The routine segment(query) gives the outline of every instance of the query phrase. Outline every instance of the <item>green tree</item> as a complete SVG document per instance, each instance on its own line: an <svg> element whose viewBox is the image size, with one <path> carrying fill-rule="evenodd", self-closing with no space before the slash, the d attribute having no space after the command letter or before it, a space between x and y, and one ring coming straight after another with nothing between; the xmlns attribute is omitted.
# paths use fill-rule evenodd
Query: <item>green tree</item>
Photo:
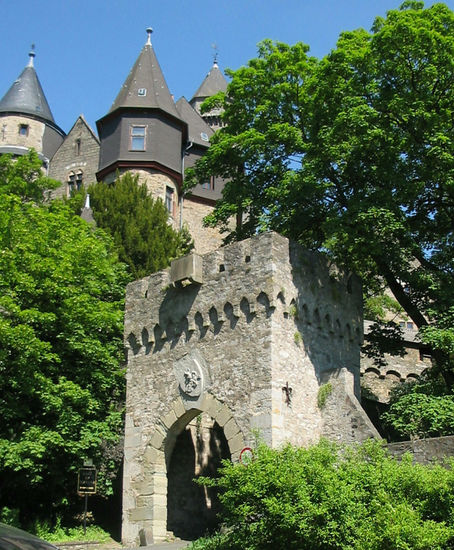
<svg viewBox="0 0 454 550"><path fill-rule="evenodd" d="M443 382L432 377L424 377L417 382L409 382L396 386L392 392L388 410L382 415L381 419L388 428L390 428L394 439L406 440L424 437L437 437L454 434L454 395L448 390Z"/></svg>
<svg viewBox="0 0 454 550"><path fill-rule="evenodd" d="M336 49L319 62L307 56L307 48L301 44L292 46L264 41L259 47L259 57L250 61L247 66L231 72L232 81L226 92L210 100L208 107L216 102L223 107L226 126L217 133L207 154L188 175L189 185L205 180L208 173L229 179L223 197L206 223L227 225L233 215L243 219L229 238L242 238L260 230L274 229L311 248L324 250L338 263L359 273L363 278L368 295L380 294L385 286L390 289L403 311L419 327L422 340L429 348L449 386L454 386L454 265L453 252L454 186L454 13L441 3L424 10L422 2L405 2L399 10L390 10L385 18L377 18L370 34L362 29L341 34Z"/></svg>
<svg viewBox="0 0 454 550"><path fill-rule="evenodd" d="M100 469L99 492L106 496L111 490L111 482L120 464L109 459L121 436L124 387L122 328L124 289L128 279L124 265L118 262L112 240L102 230L94 230L60 202L41 206L27 200L42 195L41 176L32 177L27 171L27 159L12 160L1 157L3 173L0 182L0 415L0 508L19 509L22 521L27 522L39 515L48 518L75 500L77 469L90 457ZM17 175L19 162L27 182ZM34 169L34 159L30 157L30 169Z"/></svg>
<svg viewBox="0 0 454 550"><path fill-rule="evenodd" d="M90 186L87 191L90 195L90 200L95 220L98 226L105 229L111 234L118 249L120 260L128 265L134 278L139 278L150 274L168 266L171 260L188 252L192 246L190 236L187 230L175 231L169 223L167 209L161 200L154 200L149 193L145 184L139 185L137 176L126 173L112 185L101 183Z"/></svg>
<svg viewBox="0 0 454 550"><path fill-rule="evenodd" d="M35 151L33 149L25 155L19 156L13 163L11 155L0 155L0 193L4 194L12 193L18 196L24 201L33 201L36 203L42 203L46 198L46 192L58 187L60 183L45 176L43 170L42 162Z"/></svg>
<svg viewBox="0 0 454 550"><path fill-rule="evenodd" d="M345 448L323 441L307 450L288 446L278 451L259 445L255 459L246 466L224 462L219 479L204 479L201 483L218 488L223 510L222 517L224 524L219 534L193 544L193 550L256 550L283 548L303 550L388 550L397 549L440 550L453 547L454 539L452 485L454 472L441 466L422 466L413 463L408 455L399 461L390 457L380 443L371 441L355 448Z"/></svg>

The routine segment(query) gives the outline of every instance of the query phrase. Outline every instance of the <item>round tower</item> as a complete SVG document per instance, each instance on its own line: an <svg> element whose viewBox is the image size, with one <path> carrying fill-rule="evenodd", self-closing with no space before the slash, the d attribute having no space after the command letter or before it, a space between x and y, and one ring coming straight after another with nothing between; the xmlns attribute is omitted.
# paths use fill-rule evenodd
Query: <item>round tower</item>
<svg viewBox="0 0 454 550"><path fill-rule="evenodd" d="M183 145L187 139L187 124L181 119L167 85L151 43L152 28L147 28L148 38L137 59L108 113L96 122L100 141L100 158L97 179L109 183L115 180L117 174L127 172L138 173L141 182L145 182L152 196L163 199L176 227L179 222L179 198L181 194L182 176L182 157Z"/></svg>
<svg viewBox="0 0 454 550"><path fill-rule="evenodd" d="M50 160L64 139L65 133L55 122L41 85L34 67L34 61L35 53L33 47L30 52L28 64L0 101L0 154L8 153L16 156L25 154L32 148L37 152L46 169Z"/></svg>

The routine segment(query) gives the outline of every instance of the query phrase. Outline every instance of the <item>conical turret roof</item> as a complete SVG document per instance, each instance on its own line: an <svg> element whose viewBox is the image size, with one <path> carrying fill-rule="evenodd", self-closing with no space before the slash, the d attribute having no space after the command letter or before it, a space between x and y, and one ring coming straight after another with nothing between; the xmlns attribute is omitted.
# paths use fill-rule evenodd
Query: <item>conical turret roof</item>
<svg viewBox="0 0 454 550"><path fill-rule="evenodd" d="M215 61L211 69L194 95L191 101L197 98L206 98L210 97L214 95L220 91L226 91L227 87L227 81L224 76L220 70L216 61Z"/></svg>
<svg viewBox="0 0 454 550"><path fill-rule="evenodd" d="M147 28L148 40L136 61L123 85L112 106L109 113L121 108L150 108L159 109L177 118L180 118L169 90L151 43L151 36L152 28Z"/></svg>
<svg viewBox="0 0 454 550"><path fill-rule="evenodd" d="M30 59L28 64L12 85L0 102L0 113L7 112L32 115L49 122L55 125L55 122L33 64L35 54L33 50L29 55Z"/></svg>

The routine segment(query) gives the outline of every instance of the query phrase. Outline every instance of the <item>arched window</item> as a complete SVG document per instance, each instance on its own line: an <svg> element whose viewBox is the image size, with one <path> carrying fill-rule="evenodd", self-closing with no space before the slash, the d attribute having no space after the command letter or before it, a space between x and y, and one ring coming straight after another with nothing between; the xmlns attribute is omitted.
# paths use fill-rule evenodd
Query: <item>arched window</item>
<svg viewBox="0 0 454 550"><path fill-rule="evenodd" d="M68 184L68 194L69 196L75 192L79 191L81 188L83 184L83 173L80 169L76 173L72 170L68 175L67 186Z"/></svg>
<svg viewBox="0 0 454 550"><path fill-rule="evenodd" d="M71 171L68 176L67 184L68 186L68 195L71 195L75 190L75 185L76 177L75 173Z"/></svg>
<svg viewBox="0 0 454 550"><path fill-rule="evenodd" d="M76 174L76 188L78 192L81 188L83 184L83 173L80 169Z"/></svg>

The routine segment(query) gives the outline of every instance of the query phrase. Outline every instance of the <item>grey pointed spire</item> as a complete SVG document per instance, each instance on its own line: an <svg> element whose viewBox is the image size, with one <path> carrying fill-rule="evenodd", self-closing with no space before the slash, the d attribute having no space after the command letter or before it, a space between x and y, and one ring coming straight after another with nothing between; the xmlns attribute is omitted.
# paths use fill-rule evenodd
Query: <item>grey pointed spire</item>
<svg viewBox="0 0 454 550"><path fill-rule="evenodd" d="M154 108L159 109L177 118L179 118L172 96L168 88L154 50L151 43L151 38L152 28L147 28L148 39L115 100L109 112L110 113L120 108Z"/></svg>
<svg viewBox="0 0 454 550"><path fill-rule="evenodd" d="M222 73L219 68L217 61L217 53L212 67L191 100L191 104L195 99L205 99L214 95L220 91L226 91L227 87L227 81Z"/></svg>
<svg viewBox="0 0 454 550"><path fill-rule="evenodd" d="M34 67L33 61L35 56L33 48L29 55L29 60L28 64L4 96L0 101L0 113L8 112L13 113L33 115L41 119L55 124L53 116Z"/></svg>

